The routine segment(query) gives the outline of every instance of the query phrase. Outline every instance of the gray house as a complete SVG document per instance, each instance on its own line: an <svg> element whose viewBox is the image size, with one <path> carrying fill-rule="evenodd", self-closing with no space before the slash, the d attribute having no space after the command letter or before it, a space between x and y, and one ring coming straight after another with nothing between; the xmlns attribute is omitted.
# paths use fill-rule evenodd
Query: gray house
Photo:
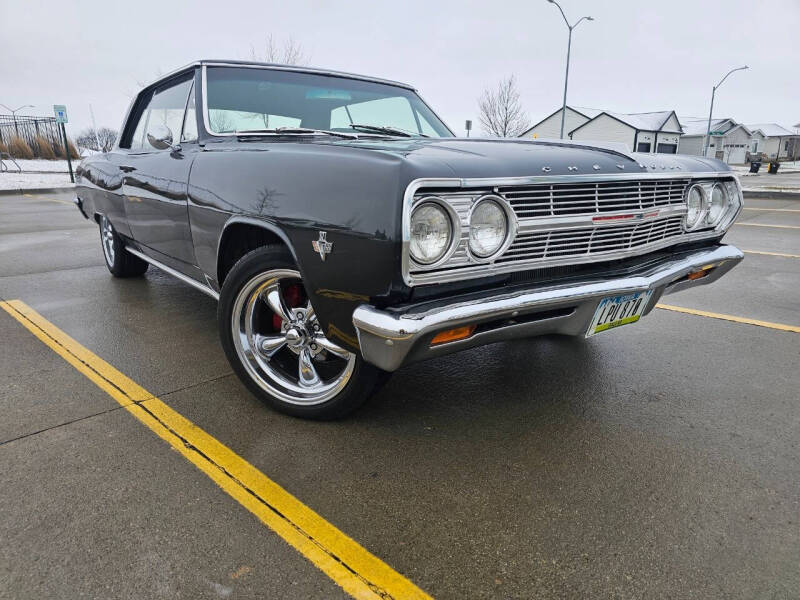
<svg viewBox="0 0 800 600"><path fill-rule="evenodd" d="M777 157L784 159L800 156L800 135L793 132L775 123L741 124L730 118L712 119L707 154L730 164L743 164L752 156L758 156L764 159L773 159ZM684 130L679 149L679 153L702 156L708 127L707 119L699 117L681 117Z"/></svg>
<svg viewBox="0 0 800 600"><path fill-rule="evenodd" d="M711 132L707 156L718 158L729 164L745 164L748 153L760 152L759 143L761 135L752 131L749 127L739 123L730 118L712 119L711 126ZM681 117L684 128L684 134L681 140L679 153L702 156L708 125L708 120L700 117Z"/></svg>

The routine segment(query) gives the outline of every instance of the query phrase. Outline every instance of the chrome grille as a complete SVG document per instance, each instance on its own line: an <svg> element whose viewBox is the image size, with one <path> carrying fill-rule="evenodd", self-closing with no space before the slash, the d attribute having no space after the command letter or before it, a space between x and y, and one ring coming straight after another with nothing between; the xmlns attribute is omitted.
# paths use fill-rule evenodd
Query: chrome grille
<svg viewBox="0 0 800 600"><path fill-rule="evenodd" d="M674 179L654 180L627 180L604 182L557 183L541 185L506 187L497 188L498 193L508 200L519 218L562 216L663 207L682 204L684 191L690 179Z"/></svg>
<svg viewBox="0 0 800 600"><path fill-rule="evenodd" d="M415 189L413 198L418 200L428 195L438 197L452 206L460 224L460 236L451 255L442 263L427 267L409 261L407 273L413 284L448 281L533 269L609 261L650 252L709 233L687 233L682 226L686 212L685 191L695 178L664 175L639 177L623 174L619 178L582 176L573 178L557 177L531 183L498 182L497 186L468 188L456 184L453 189L432 187ZM487 262L476 260L468 250L470 211L475 201L487 194L499 195L507 201L517 217L513 242L500 255Z"/></svg>
<svg viewBox="0 0 800 600"><path fill-rule="evenodd" d="M581 258L637 248L682 235L682 216L673 216L667 218L625 225L554 230L520 234L502 256L496 260L496 264L535 259L547 259L573 257L579 262Z"/></svg>

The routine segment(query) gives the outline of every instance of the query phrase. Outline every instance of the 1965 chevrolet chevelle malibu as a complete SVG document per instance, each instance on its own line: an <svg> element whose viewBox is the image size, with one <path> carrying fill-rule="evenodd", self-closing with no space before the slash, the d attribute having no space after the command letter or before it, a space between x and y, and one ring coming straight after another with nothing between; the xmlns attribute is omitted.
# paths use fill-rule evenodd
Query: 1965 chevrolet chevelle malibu
<svg viewBox="0 0 800 600"><path fill-rule="evenodd" d="M185 67L143 89L132 103L113 151L85 159L79 168L76 204L86 218L98 222L104 258L113 276L143 275L150 263L218 299L218 323L223 347L235 371L253 392L281 411L309 418L334 418L357 408L391 372L408 363L506 339L554 333L588 336L635 321L650 311L663 294L714 281L743 259L739 249L719 243L742 207L739 181L723 162L696 157L636 154L569 143L510 140L457 139L409 85L361 76L297 67L226 61L202 61Z"/></svg>

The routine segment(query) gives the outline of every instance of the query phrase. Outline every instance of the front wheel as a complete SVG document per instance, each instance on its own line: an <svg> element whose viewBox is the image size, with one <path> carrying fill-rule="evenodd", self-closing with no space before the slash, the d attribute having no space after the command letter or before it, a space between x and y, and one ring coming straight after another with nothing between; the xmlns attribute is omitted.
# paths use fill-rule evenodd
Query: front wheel
<svg viewBox="0 0 800 600"><path fill-rule="evenodd" d="M374 391L383 378L380 370L364 361L361 357L340 347L325 336L290 254L283 247L267 246L252 251L239 260L225 279L218 309L218 321L223 348L235 372L253 393L281 412L295 416L312 419L333 419L343 416L360 406Z"/></svg>

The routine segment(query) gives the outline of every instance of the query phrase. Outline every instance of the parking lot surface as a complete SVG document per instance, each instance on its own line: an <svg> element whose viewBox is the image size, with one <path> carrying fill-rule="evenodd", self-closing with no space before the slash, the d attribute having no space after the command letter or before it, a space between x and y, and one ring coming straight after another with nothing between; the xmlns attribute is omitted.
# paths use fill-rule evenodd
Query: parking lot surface
<svg viewBox="0 0 800 600"><path fill-rule="evenodd" d="M665 297L663 303L703 314L658 308L638 324L591 338L544 337L498 344L404 368L361 410L344 421L317 424L275 414L252 397L232 374L217 340L214 300L152 268L141 279L113 280L104 266L96 226L82 219L65 194L0 196L0 301L19 301L94 356L112 366L253 468L428 595L440 598L799 598L800 588L800 200L752 199L725 240L748 252L744 262L716 284ZM55 351L56 339L39 339L7 309L0 312L0 598L348 598L340 582L189 459L184 447L170 442L107 391Z"/></svg>

